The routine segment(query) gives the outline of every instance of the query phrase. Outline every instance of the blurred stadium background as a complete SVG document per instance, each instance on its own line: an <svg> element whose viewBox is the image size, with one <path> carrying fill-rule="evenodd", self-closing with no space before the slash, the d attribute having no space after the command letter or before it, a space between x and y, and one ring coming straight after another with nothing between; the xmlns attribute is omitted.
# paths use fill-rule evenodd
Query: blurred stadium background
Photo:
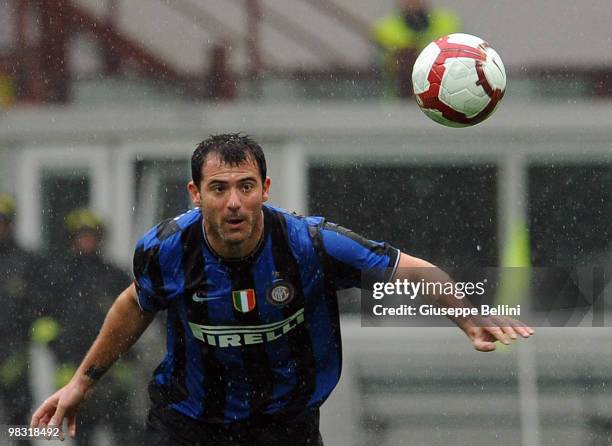
<svg viewBox="0 0 612 446"><path fill-rule="evenodd" d="M514 241L517 228L528 227L532 265L610 265L612 165L612 33L612 10L607 0L429 1L431 5L451 8L461 19L463 31L483 37L500 53L508 72L508 90L499 110L485 123L467 130L444 129L423 116L412 101L386 98L378 53L370 35L374 20L394 10L394 0L171 0L167 1L115 0L0 0L0 189L17 197L17 239L26 247L52 256L62 238L64 218L72 208L87 206L102 215L107 225L105 256L129 272L133 246L139 234L159 220L182 212L189 205L184 185L189 178L189 157L197 142L214 132L243 131L255 136L267 150L274 204L299 212L319 215L444 266L497 266ZM488 355L475 353L456 330L441 328L360 328L356 293L343 293L345 360L341 384L323 410L322 428L327 445L611 445L612 417L612 332L604 328L542 328L526 347ZM146 380L161 355L161 330L156 326L136 345L142 364L140 384L133 391L136 412L144 413ZM32 375L37 401L50 392L53 357L36 347ZM102 431L98 443L110 441Z"/></svg>

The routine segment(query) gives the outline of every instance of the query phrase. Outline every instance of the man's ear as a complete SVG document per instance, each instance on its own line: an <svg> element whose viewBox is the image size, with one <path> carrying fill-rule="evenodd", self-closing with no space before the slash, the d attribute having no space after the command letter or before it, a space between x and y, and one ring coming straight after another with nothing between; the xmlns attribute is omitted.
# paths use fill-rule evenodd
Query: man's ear
<svg viewBox="0 0 612 446"><path fill-rule="evenodd" d="M269 198L269 193L271 184L271 180L270 177L266 177L265 181L263 183L263 201L266 202Z"/></svg>
<svg viewBox="0 0 612 446"><path fill-rule="evenodd" d="M192 202L196 207L200 207L201 205L201 196L200 192L198 188L193 181L191 181L187 184L187 188Z"/></svg>

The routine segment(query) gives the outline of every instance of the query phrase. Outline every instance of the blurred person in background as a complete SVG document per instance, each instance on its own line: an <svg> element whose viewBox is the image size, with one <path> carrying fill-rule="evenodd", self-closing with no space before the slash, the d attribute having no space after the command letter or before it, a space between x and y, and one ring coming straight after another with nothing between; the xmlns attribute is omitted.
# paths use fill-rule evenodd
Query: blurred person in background
<svg viewBox="0 0 612 446"><path fill-rule="evenodd" d="M39 294L38 257L17 245L14 236L15 202L9 194L0 194L0 305L3 309L0 313L0 391L0 413L4 414L0 424L8 424L21 425L26 424L29 417L31 404L31 391L29 385L29 350L32 326L37 315Z"/></svg>
<svg viewBox="0 0 612 446"><path fill-rule="evenodd" d="M13 78L7 75L0 71L0 110L4 108L8 108L14 105L16 98L16 89L13 80Z"/></svg>
<svg viewBox="0 0 612 446"><path fill-rule="evenodd" d="M461 25L459 18L451 11L439 8L430 8L425 0L397 0L397 11L376 21L372 31L375 42L381 50L385 95L389 97L407 98L413 94L411 75L414 63L420 51L432 41L445 35L460 31Z"/></svg>
<svg viewBox="0 0 612 446"><path fill-rule="evenodd" d="M104 226L100 217L88 209L76 209L66 216L67 241L69 245L64 257L50 265L51 294L47 303L49 314L58 328L56 336L48 342L59 364L55 376L55 385L59 389L69 381L97 334L106 314L117 294L131 283L131 279L123 270L104 260L101 252L104 238ZM84 411L79 424L80 436L76 439L79 446L92 444L94 432L99 425L110 429L114 444L129 444L131 438L138 435L139 426L133 419L129 393L135 380L136 372L134 362L128 356L119 362L117 369L108 375L104 394L97 395Z"/></svg>

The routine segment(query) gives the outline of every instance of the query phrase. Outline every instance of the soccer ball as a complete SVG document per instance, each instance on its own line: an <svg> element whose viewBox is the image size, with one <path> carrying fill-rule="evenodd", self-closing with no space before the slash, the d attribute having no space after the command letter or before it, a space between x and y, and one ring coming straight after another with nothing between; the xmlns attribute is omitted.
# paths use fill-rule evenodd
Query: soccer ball
<svg viewBox="0 0 612 446"><path fill-rule="evenodd" d="M412 74L413 87L417 102L422 111L432 120L450 127L464 127L478 124L492 114L505 92L506 82L505 68L498 53L483 40L473 35L458 33L440 38L426 46L416 60Z"/></svg>

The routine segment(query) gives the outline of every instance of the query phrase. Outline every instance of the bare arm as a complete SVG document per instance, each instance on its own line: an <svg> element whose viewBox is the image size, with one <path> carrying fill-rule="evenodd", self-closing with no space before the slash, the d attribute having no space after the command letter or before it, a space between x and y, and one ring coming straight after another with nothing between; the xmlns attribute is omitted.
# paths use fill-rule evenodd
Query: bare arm
<svg viewBox="0 0 612 446"><path fill-rule="evenodd" d="M75 378L85 382L90 388L97 381L96 377L112 366L120 356L128 350L138 339L154 318L154 314L142 311L137 302L135 286L132 284L118 296L108 312L100 332L75 374Z"/></svg>
<svg viewBox="0 0 612 446"><path fill-rule="evenodd" d="M65 417L68 421L69 436L74 437L76 433L75 415L78 408L88 397L98 379L115 363L118 358L132 346L154 319L154 314L142 311L138 305L135 287L133 283L119 295L109 310L99 334L95 341L69 383L47 399L35 412L32 417L31 426L61 425Z"/></svg>
<svg viewBox="0 0 612 446"><path fill-rule="evenodd" d="M480 317L477 324L472 317L451 317L458 327L462 329L470 339L475 349L482 351L490 351L495 350L495 340L500 341L505 344L509 343L511 339L516 339L518 334L526 338L533 334L533 330L517 320L505 317L485 318ZM427 261L406 254L401 252L398 270L394 278L403 279L416 282L422 280L429 282L453 282L449 275L440 269ZM444 294L435 296L428 296L439 306L448 308L453 307L472 307L471 303L467 298L459 299L453 296Z"/></svg>

